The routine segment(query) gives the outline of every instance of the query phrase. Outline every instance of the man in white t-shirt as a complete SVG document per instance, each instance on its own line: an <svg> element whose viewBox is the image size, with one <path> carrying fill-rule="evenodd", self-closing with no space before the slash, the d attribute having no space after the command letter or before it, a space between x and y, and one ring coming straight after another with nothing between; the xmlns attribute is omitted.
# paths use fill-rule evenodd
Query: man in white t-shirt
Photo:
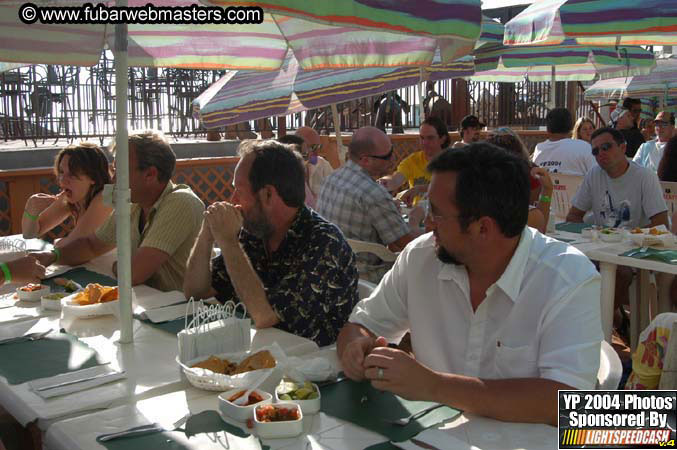
<svg viewBox="0 0 677 450"><path fill-rule="evenodd" d="M663 225L668 226L667 209L657 175L653 172L626 159L626 145L622 132L612 128L602 128L593 132L591 140L594 154L598 163L585 177L581 186L572 200L572 205L566 217L567 222L582 222L586 211L592 211L594 224L610 227L626 226L630 228ZM628 289L632 279L632 271L627 267L619 266L616 275L615 300L616 306L628 304Z"/></svg>
<svg viewBox="0 0 677 450"><path fill-rule="evenodd" d="M557 389L594 389L602 337L599 296L600 278L592 263L580 252L567 244L549 238L527 226L530 187L528 161L487 143L476 143L453 151L441 152L428 164L432 177L428 193L430 207L425 224L432 232L419 237L407 246L370 296L358 303L338 338L337 347L344 372L353 380L369 379L375 388L392 392L405 398L443 403L465 411L505 421L557 423ZM387 342L397 342L409 330L414 355L387 346Z"/></svg>
<svg viewBox="0 0 677 450"><path fill-rule="evenodd" d="M655 126L656 138L641 145L638 150L633 159L638 165L645 167L657 173L658 166L663 155L664 148L666 143L673 135L674 131L675 119L673 114L665 111L660 111L656 117L654 122Z"/></svg>
<svg viewBox="0 0 677 450"><path fill-rule="evenodd" d="M555 108L548 113L546 117L548 136L547 140L536 145L533 157L534 163L552 172L584 176L590 168L596 165L595 159L591 153L591 145L582 140L570 138L573 127L573 119L570 112L565 108Z"/></svg>
<svg viewBox="0 0 677 450"><path fill-rule="evenodd" d="M319 134L313 129L309 127L303 126L296 131L295 135L301 137L304 142L301 153L304 157L308 186L315 200L319 195L320 190L325 179L333 172L333 167L324 157L317 155L322 146L321 140Z"/></svg>

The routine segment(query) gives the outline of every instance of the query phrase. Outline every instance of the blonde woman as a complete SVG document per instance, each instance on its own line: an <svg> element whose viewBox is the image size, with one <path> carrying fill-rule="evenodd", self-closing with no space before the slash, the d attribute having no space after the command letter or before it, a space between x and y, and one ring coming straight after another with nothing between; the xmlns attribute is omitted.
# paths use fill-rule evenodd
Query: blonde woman
<svg viewBox="0 0 677 450"><path fill-rule="evenodd" d="M75 225L69 235L55 243L55 247L62 247L70 242L93 233L111 213L112 207L103 204L102 193L104 184L111 183L109 164L105 154L96 144L82 143L78 145L72 145L62 149L56 157L54 169L60 191L56 196L42 193L35 194L28 199L22 220L22 231L24 238L33 238L41 236L62 223L69 217L74 219Z"/></svg>
<svg viewBox="0 0 677 450"><path fill-rule="evenodd" d="M588 118L580 117L575 123L574 127L572 131L572 139L578 139L583 140L589 143L591 142L591 136L595 129L594 123Z"/></svg>

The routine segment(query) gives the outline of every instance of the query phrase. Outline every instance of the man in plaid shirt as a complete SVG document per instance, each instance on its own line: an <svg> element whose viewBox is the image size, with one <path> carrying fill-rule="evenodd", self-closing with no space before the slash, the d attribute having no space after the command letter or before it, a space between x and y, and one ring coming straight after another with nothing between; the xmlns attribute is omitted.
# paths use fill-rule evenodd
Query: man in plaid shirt
<svg viewBox="0 0 677 450"><path fill-rule="evenodd" d="M317 210L324 218L338 226L347 238L383 244L393 251L398 252L417 235L404 221L389 192L375 180L391 172L393 148L389 139L385 133L374 127L363 127L355 133L349 147L349 159L345 165L325 179L317 203ZM357 264L360 277L378 283L390 266L374 255L357 255Z"/></svg>

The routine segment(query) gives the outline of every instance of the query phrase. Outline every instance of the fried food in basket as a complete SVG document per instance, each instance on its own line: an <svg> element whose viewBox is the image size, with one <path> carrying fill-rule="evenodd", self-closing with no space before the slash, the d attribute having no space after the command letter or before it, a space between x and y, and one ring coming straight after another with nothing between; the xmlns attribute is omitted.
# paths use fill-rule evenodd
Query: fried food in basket
<svg viewBox="0 0 677 450"><path fill-rule="evenodd" d="M238 365L233 374L237 374L260 369L274 368L276 365L276 360L268 350L263 350L251 355L245 359Z"/></svg>
<svg viewBox="0 0 677 450"><path fill-rule="evenodd" d="M668 234L668 231L666 231L660 230L654 227L649 230L649 234L654 235L659 235Z"/></svg>
<svg viewBox="0 0 677 450"><path fill-rule="evenodd" d="M224 374L229 375L236 369L236 365L230 362L226 359L222 359L215 356L211 356L206 360L198 363L191 366L191 367L196 368L201 368L211 370L212 372Z"/></svg>
<svg viewBox="0 0 677 450"><path fill-rule="evenodd" d="M632 235L633 234L642 234L643 232L641 228L637 227L636 227L631 230Z"/></svg>
<svg viewBox="0 0 677 450"><path fill-rule="evenodd" d="M79 305L89 305L108 302L118 299L118 287L103 286L97 283L89 283L82 292L76 294L73 301Z"/></svg>
<svg viewBox="0 0 677 450"><path fill-rule="evenodd" d="M210 370L213 372L228 375L233 375L259 369L272 368L276 367L276 362L270 351L264 350L253 354L246 358L239 364L234 364L227 360L212 355L207 359L191 366L194 368L202 368Z"/></svg>

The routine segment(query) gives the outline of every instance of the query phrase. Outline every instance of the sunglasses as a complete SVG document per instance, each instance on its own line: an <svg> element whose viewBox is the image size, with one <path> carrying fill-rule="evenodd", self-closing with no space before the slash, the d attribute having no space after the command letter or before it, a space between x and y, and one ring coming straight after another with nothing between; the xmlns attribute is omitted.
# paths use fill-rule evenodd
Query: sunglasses
<svg viewBox="0 0 677 450"><path fill-rule="evenodd" d="M391 147L389 153L385 155L366 155L373 158L380 159L385 161L390 160L393 154L394 148L395 147L391 145Z"/></svg>
<svg viewBox="0 0 677 450"><path fill-rule="evenodd" d="M313 144L315 145L310 145L310 147L311 151L316 152L322 148L322 144Z"/></svg>
<svg viewBox="0 0 677 450"><path fill-rule="evenodd" d="M659 121L654 121L654 126L659 127L666 127L672 124L669 122L663 121L657 120Z"/></svg>
<svg viewBox="0 0 677 450"><path fill-rule="evenodd" d="M592 155L597 156L600 152L601 151L607 151L613 147L613 143L609 142L607 142L602 144L598 147L593 147L592 150Z"/></svg>

